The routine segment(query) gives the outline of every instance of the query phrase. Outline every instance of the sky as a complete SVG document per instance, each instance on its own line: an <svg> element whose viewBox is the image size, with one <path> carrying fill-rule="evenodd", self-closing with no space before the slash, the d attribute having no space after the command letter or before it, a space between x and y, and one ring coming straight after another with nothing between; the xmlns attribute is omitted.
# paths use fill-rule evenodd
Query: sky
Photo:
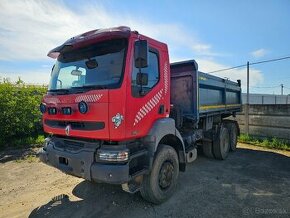
<svg viewBox="0 0 290 218"><path fill-rule="evenodd" d="M128 26L133 30L137 30L141 33L168 44L171 62L195 59L199 65L199 71L208 72L245 64L248 60L251 63L290 55L290 0L247 0L239 1L223 0L215 1L211 0L177 1L150 0L144 1L137 0L133 1L128 0L84 1L79 0L73 1L65 0L61 1L51 0L34 1L30 0L0 0L0 79L7 78L14 82L19 77L27 83L38 84L48 84L50 76L50 72L55 60L47 57L47 52L73 36L94 29L121 26ZM286 60L250 66L250 92L257 93L280 94L280 85L284 84L284 94L290 94L290 58ZM217 72L215 75L233 80L241 79L243 91L246 92L246 68L233 69L235 70Z"/></svg>

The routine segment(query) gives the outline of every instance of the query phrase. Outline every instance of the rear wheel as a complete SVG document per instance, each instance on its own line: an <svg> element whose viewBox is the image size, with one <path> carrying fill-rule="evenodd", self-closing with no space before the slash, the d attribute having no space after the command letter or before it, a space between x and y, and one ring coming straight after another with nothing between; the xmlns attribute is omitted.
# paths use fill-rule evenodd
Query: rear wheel
<svg viewBox="0 0 290 218"><path fill-rule="evenodd" d="M210 158L214 158L213 154L212 143L214 142L210 141L203 141L202 147L203 153L206 157Z"/></svg>
<svg viewBox="0 0 290 218"><path fill-rule="evenodd" d="M149 175L144 175L142 185L140 190L142 197L146 200L155 204L159 204L165 201L171 197L176 187L179 171L178 157L176 151L171 146L165 145L159 145L158 151L154 161L152 169Z"/></svg>
<svg viewBox="0 0 290 218"><path fill-rule="evenodd" d="M216 159L218 159L223 160L227 158L229 152L230 144L230 140L229 133L228 129L221 125L218 130L215 138L213 142L213 153Z"/></svg>
<svg viewBox="0 0 290 218"><path fill-rule="evenodd" d="M226 125L227 129L228 127L230 138L230 151L235 151L236 149L237 144L238 130L237 124L234 122L227 122Z"/></svg>

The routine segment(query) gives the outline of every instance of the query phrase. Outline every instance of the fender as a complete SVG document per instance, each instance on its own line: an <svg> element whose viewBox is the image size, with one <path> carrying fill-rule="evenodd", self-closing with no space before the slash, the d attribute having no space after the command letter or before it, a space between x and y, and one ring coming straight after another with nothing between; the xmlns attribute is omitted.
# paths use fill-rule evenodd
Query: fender
<svg viewBox="0 0 290 218"><path fill-rule="evenodd" d="M167 144L175 148L177 152L179 158L180 168L181 171L184 171L185 169L186 160L185 147L183 140L180 133L179 132L175 127L175 120L171 118L161 118L154 122L154 123L147 136L143 138L142 142L148 149L150 157L150 164L149 168L151 169L152 164L154 159L155 152L156 152L161 141L161 144Z"/></svg>

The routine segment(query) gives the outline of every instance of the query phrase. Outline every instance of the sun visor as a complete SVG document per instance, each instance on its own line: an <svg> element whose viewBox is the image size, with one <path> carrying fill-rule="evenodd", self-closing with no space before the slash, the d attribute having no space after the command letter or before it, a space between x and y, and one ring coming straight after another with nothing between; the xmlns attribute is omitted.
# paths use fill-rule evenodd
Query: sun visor
<svg viewBox="0 0 290 218"><path fill-rule="evenodd" d="M61 45L55 48L48 52L47 56L52 58L54 59L59 58L57 57L61 54L60 53L69 51L70 50L74 47L73 46L68 44L65 44Z"/></svg>
<svg viewBox="0 0 290 218"><path fill-rule="evenodd" d="M129 27L121 26L120 27L116 27L108 29L99 29L93 30L71 38L68 40L63 44L51 50L47 55L49 57L56 59L60 54L61 53L68 52L68 51L82 47L88 46L99 41L112 39L115 38L128 38L130 35L131 31Z"/></svg>

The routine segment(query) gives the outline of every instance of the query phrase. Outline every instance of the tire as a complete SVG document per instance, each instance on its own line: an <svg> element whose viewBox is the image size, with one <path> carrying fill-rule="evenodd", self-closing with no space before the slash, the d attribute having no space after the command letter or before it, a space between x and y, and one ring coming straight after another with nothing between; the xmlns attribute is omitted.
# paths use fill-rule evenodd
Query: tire
<svg viewBox="0 0 290 218"><path fill-rule="evenodd" d="M238 128L236 122L228 122L226 123L226 127L227 127L229 131L230 141L230 151L235 151L236 149L237 144L238 132Z"/></svg>
<svg viewBox="0 0 290 218"><path fill-rule="evenodd" d="M171 146L165 145L159 145L159 146L153 165L152 169L149 175L144 175L143 180L140 191L142 196L145 200L155 204L160 204L170 198L173 194L175 190L177 182L179 172L179 168L178 157L176 151Z"/></svg>
<svg viewBox="0 0 290 218"><path fill-rule="evenodd" d="M203 153L206 157L210 158L214 158L213 152L212 143L211 141L203 141L202 147Z"/></svg>
<svg viewBox="0 0 290 218"><path fill-rule="evenodd" d="M229 133L228 129L223 126L225 125L221 125L218 130L214 141L213 142L213 153L215 158L221 160L223 160L227 158L229 152L230 144L230 140Z"/></svg>

